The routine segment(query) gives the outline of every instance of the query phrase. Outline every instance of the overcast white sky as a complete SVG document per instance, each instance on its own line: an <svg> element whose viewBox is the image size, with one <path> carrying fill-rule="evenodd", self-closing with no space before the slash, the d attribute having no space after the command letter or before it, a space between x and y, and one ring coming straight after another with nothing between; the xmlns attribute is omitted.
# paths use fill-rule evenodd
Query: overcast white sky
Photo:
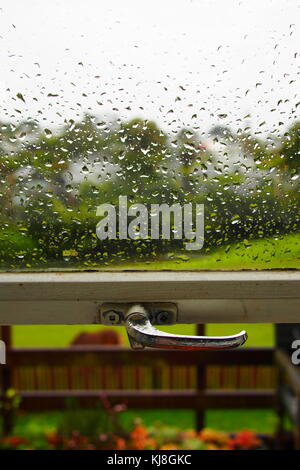
<svg viewBox="0 0 300 470"><path fill-rule="evenodd" d="M2 0L0 14L0 120L16 120L34 118L46 127L58 127L66 119L78 119L85 110L104 119L119 116L126 118L138 116L154 119L164 128L175 131L185 124L205 132L212 124L219 123L237 128L245 126L246 116L250 112L252 129L264 133L283 128L278 122L286 124L296 118L296 105L299 101L297 74L299 70L299 3L295 0L253 0L249 1L223 0L127 0L87 0L83 1L73 0L40 1L36 0ZM23 94L25 103L16 97L17 92ZM48 93L60 96L51 97Z"/></svg>

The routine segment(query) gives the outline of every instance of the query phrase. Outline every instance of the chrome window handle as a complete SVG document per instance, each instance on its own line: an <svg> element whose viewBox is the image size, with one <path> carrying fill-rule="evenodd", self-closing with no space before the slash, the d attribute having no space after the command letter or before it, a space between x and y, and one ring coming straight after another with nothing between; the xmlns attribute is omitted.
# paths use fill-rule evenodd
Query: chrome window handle
<svg viewBox="0 0 300 470"><path fill-rule="evenodd" d="M217 336L213 337L207 336L190 336L173 334L161 331L155 328L151 323L145 308L141 305L134 305L128 310L125 321L125 324L130 343L133 349L140 349L146 347L144 346L155 348L192 350L199 349L226 349L241 346L246 341L247 337L246 331L242 331L236 335L228 336Z"/></svg>

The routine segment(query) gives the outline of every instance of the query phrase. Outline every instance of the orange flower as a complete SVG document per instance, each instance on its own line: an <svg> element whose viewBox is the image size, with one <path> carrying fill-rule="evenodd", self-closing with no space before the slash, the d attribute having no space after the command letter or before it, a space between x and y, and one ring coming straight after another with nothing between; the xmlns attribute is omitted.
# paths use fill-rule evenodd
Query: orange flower
<svg viewBox="0 0 300 470"><path fill-rule="evenodd" d="M147 438L145 441L145 448L150 450L158 448L157 447L157 443L155 439L153 438Z"/></svg>
<svg viewBox="0 0 300 470"><path fill-rule="evenodd" d="M146 446L147 440L145 439L137 439L133 441L132 442L132 446L134 450L144 450Z"/></svg>
<svg viewBox="0 0 300 470"><path fill-rule="evenodd" d="M216 434L216 432L215 431L208 428L203 428L199 433L199 437L202 441L207 442L215 440Z"/></svg>
<svg viewBox="0 0 300 470"><path fill-rule="evenodd" d="M174 443L170 442L170 443L165 444L158 449L160 450L177 450L180 448Z"/></svg>
<svg viewBox="0 0 300 470"><path fill-rule="evenodd" d="M126 448L126 443L124 439L119 437L117 437L116 440L115 449L118 450L125 450Z"/></svg>
<svg viewBox="0 0 300 470"><path fill-rule="evenodd" d="M219 450L220 448L215 444L210 443L206 445L207 450Z"/></svg>
<svg viewBox="0 0 300 470"><path fill-rule="evenodd" d="M216 443L220 445L224 445L228 443L229 439L228 435L224 432L220 432L212 430L208 428L204 428L198 435L199 439L203 441L204 442L209 442Z"/></svg>
<svg viewBox="0 0 300 470"><path fill-rule="evenodd" d="M197 433L196 431L191 429L192 430L187 430L183 431L182 435L184 439L189 438L195 438L197 437Z"/></svg>
<svg viewBox="0 0 300 470"><path fill-rule="evenodd" d="M143 426L141 425L137 425L133 430L130 435L132 442L133 448L137 450L144 450L147 443L148 433L147 429Z"/></svg>
<svg viewBox="0 0 300 470"><path fill-rule="evenodd" d="M144 426L140 425L139 425L135 427L131 433L130 436L132 440L141 440L146 439L148 435L148 431L147 430Z"/></svg>

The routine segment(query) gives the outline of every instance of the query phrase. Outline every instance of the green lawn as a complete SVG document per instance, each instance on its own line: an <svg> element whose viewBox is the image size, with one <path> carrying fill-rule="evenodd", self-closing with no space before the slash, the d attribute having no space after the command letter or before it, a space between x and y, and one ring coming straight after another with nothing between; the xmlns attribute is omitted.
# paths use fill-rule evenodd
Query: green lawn
<svg viewBox="0 0 300 470"><path fill-rule="evenodd" d="M271 410L266 409L252 410L241 409L239 410L208 410L205 415L206 427L229 432L236 432L245 429L250 429L257 432L264 433L273 433L276 427L277 418L275 413ZM129 410L122 413L121 420L125 429L130 430L133 420L137 417L141 418L146 426L150 426L159 421L165 424L183 429L191 429L195 427L195 413L191 410L187 409L173 410L166 410ZM64 419L64 411L60 412L55 411L46 413L32 413L20 414L16 419L14 434L23 436L32 437L41 435L44 433L52 431L59 427ZM95 422L95 410L83 409L80 412L80 421L88 422L91 418Z"/></svg>
<svg viewBox="0 0 300 470"><path fill-rule="evenodd" d="M85 261L79 260L75 257L67 261L49 260L43 265L37 263L26 267L22 266L21 270L36 271L63 271L106 270L110 271L119 270L228 270L242 270L247 269L251 270L272 269L300 269L300 232L296 232L279 236L259 239L245 239L239 242L222 246L218 248L213 249L208 253L203 250L199 252L195 251L183 251L159 256L153 259L118 261L119 260L103 262ZM20 271L17 267L13 270Z"/></svg>
<svg viewBox="0 0 300 470"><path fill-rule="evenodd" d="M267 238L252 240L247 240L218 248L214 250L211 254L206 254L194 255L192 251L179 255L173 254L169 260L158 260L145 262L125 263L120 266L124 269L128 268L154 270L192 270L196 269L203 270L214 270L267 269L300 268L300 232L297 233Z"/></svg>
<svg viewBox="0 0 300 470"><path fill-rule="evenodd" d="M13 332L13 345L19 347L61 347L68 346L73 338L81 331L94 331L110 327L96 325L27 325L25 326L14 326L12 330ZM245 346L272 346L274 343L274 330L273 325L269 324L210 324L206 326L206 334L211 335L230 335L245 328L248 333L248 339ZM195 329L194 325L176 325L162 328L166 331L175 332L181 334L195 334ZM124 345L128 345L127 336L124 327L116 327L123 337Z"/></svg>

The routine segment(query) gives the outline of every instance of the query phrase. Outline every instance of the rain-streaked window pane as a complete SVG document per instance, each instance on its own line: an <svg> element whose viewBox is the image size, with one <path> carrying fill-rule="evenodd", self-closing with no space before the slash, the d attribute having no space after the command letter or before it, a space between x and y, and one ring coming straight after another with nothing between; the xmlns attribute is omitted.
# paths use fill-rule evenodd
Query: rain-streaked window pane
<svg viewBox="0 0 300 470"><path fill-rule="evenodd" d="M146 2L113 0L109 2L87 1L41 2L30 0L26 2L3 1L0 11L0 222L0 270L91 269L243 269L296 268L300 266L299 198L300 105L298 76L299 72L299 5L294 1L195 1L175 0Z"/></svg>

